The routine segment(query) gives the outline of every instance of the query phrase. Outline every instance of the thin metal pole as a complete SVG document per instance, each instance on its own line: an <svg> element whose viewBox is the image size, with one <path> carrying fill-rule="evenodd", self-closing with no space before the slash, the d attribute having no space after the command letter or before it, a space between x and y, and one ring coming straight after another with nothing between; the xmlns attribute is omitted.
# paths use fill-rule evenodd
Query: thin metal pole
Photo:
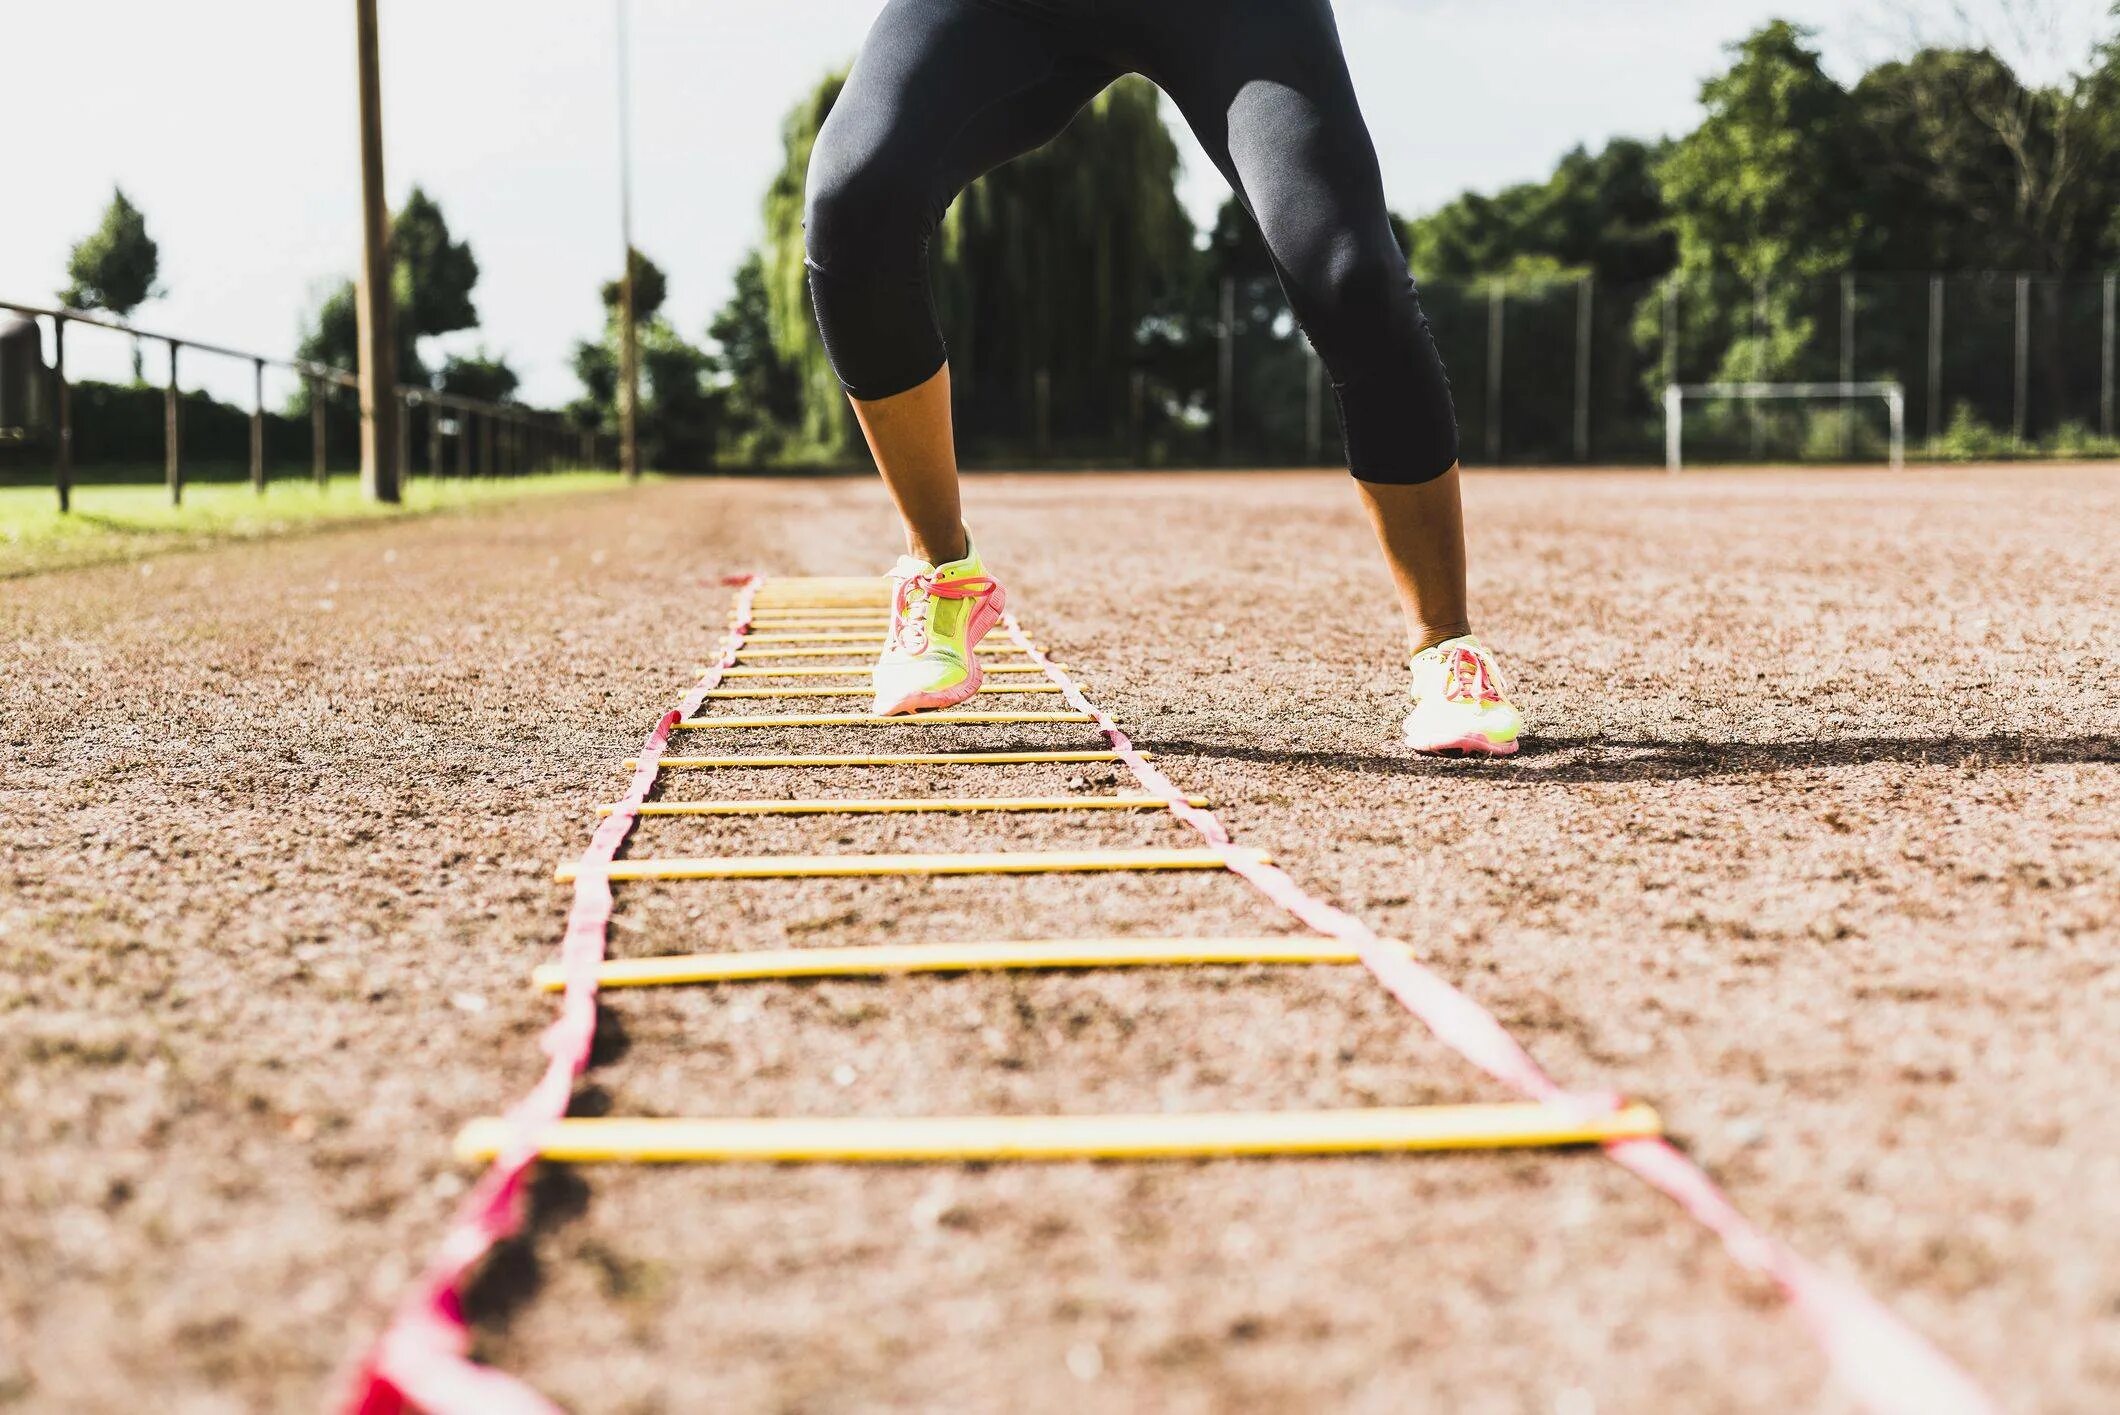
<svg viewBox="0 0 2120 1415"><path fill-rule="evenodd" d="M180 505L182 500L183 478L181 451L181 419L178 384L179 370L179 343L173 339L168 342L169 358L169 373L165 396L165 480L172 506Z"/></svg>
<svg viewBox="0 0 2120 1415"><path fill-rule="evenodd" d="M2103 336L2101 356L2101 433L2104 438L2112 439L2116 432L2116 359L2120 359L2120 353L2116 353L2116 326L2120 326L2120 274L2108 273L2103 281Z"/></svg>
<svg viewBox="0 0 2120 1415"><path fill-rule="evenodd" d="M1129 444L1131 460L1142 463L1146 458L1145 433L1145 391L1146 377L1145 370L1137 368L1131 372L1129 399Z"/></svg>
<svg viewBox="0 0 2120 1415"><path fill-rule="evenodd" d="M1928 361L1928 441L1932 450L1941 442L1943 423L1943 349L1945 313L1945 280L1940 274L1930 278L1930 319Z"/></svg>
<svg viewBox="0 0 2120 1415"><path fill-rule="evenodd" d="M65 365L65 318L54 316L54 369L55 391L54 426L54 478L59 510L63 514L70 513L72 482L72 437L71 392Z"/></svg>
<svg viewBox="0 0 2120 1415"><path fill-rule="evenodd" d="M368 499L391 504L400 500L397 427L399 407L393 330L393 278L386 194L376 0L355 0L362 193L362 259L357 291L362 488Z"/></svg>
<svg viewBox="0 0 2120 1415"><path fill-rule="evenodd" d="M1307 359L1306 376L1306 402L1305 441L1306 461L1315 466L1322 461L1322 438L1323 368L1322 361L1312 348Z"/></svg>
<svg viewBox="0 0 2120 1415"><path fill-rule="evenodd" d="M1500 464L1502 453L1502 393L1504 373L1504 343L1506 298L1503 283L1498 278L1490 286L1488 345L1486 430L1487 461L1492 465Z"/></svg>
<svg viewBox="0 0 2120 1415"><path fill-rule="evenodd" d="M327 434L326 384L312 376L307 380L310 396L312 451L312 476L317 487L322 488L328 484Z"/></svg>
<svg viewBox="0 0 2120 1415"><path fill-rule="evenodd" d="M1590 461L1591 441L1591 407L1594 281L1587 274L1578 285L1578 322L1576 360L1576 399L1574 433L1575 455L1579 464Z"/></svg>
<svg viewBox="0 0 2120 1415"><path fill-rule="evenodd" d="M1666 285L1664 317L1664 381L1667 387L1679 383L1679 277L1674 274Z"/></svg>
<svg viewBox="0 0 2120 1415"><path fill-rule="evenodd" d="M264 380L265 362L256 358L253 362L254 384L253 408L250 423L250 479L254 492L263 494L266 484L265 465Z"/></svg>
<svg viewBox="0 0 2120 1415"><path fill-rule="evenodd" d="M621 278L620 389L622 446L621 467L627 480L636 480L641 472L638 437L639 367L632 199L630 88L630 0L616 0L619 119L621 222L625 259Z"/></svg>
<svg viewBox="0 0 2120 1415"><path fill-rule="evenodd" d="M1852 385L1855 381L1856 296L1857 290L1855 275L1851 271L1841 276L1840 382ZM1853 444L1853 400L1843 399L1841 404L1840 447L1843 460L1851 456Z"/></svg>
<svg viewBox="0 0 2120 1415"><path fill-rule="evenodd" d="M2014 450L2021 452L2028 428L2030 276L2018 275L2016 283L2015 357L2013 433Z"/></svg>
<svg viewBox="0 0 2120 1415"><path fill-rule="evenodd" d="M1222 463L1226 466L1233 461L1235 413L1234 364L1235 278L1226 274L1222 279L1220 337L1218 361L1218 428Z"/></svg>
<svg viewBox="0 0 2120 1415"><path fill-rule="evenodd" d="M411 432L412 402L411 395L396 390L393 394L396 438L396 458L401 484L410 480L412 463L411 448Z"/></svg>

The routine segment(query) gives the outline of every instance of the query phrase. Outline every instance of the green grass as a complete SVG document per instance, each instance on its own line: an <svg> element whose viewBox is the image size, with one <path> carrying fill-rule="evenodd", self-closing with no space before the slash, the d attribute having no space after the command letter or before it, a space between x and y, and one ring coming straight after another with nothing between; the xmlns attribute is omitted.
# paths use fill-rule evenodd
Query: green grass
<svg viewBox="0 0 2120 1415"><path fill-rule="evenodd" d="M621 481L610 472L571 472L493 480L412 480L401 505L392 508L363 501L356 478L336 475L322 488L308 481L275 482L260 496L246 484L202 483L187 486L181 507L171 507L164 487L137 485L87 485L74 488L72 513L61 515L50 487L0 487L0 579L215 545L476 508L521 500L619 487Z"/></svg>

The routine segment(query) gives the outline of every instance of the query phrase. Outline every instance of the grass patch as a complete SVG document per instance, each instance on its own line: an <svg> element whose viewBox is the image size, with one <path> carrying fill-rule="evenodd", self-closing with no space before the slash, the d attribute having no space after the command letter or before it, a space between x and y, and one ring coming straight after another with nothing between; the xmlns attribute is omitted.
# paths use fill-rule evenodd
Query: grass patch
<svg viewBox="0 0 2120 1415"><path fill-rule="evenodd" d="M269 484L262 496L245 484L199 483L187 486L182 506L171 507L164 487L137 485L77 485L71 514L60 515L49 487L0 487L0 579L316 530L464 510L534 498L616 488L622 484L616 473L583 471L491 480L437 480L421 477L409 482L402 505L384 506L363 501L355 476L334 476L324 486L293 480Z"/></svg>

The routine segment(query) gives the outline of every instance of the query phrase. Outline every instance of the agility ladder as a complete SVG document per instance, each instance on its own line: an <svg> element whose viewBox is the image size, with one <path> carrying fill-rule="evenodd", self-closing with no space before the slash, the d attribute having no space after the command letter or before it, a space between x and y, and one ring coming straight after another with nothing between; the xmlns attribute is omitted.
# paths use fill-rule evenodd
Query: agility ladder
<svg viewBox="0 0 2120 1415"><path fill-rule="evenodd" d="M1806 1319L1837 1372L1868 1409L1891 1412L1987 1412L1988 1399L1943 1357L1859 1288L1817 1269L1752 1226L1701 1171L1663 1139L1656 1111L1610 1094L1567 1092L1483 1009L1415 959L1410 951L1304 891L1263 854L1237 846L1203 800L1182 794L1010 616L1002 621L1010 642L981 647L988 675L1042 675L1043 683L988 682L978 697L1060 696L1064 710L975 707L887 719L855 712L701 713L710 703L865 697L866 658L845 657L887 628L891 583L879 579L742 579L722 654L631 760L631 791L608 807L585 856L554 873L575 891L561 962L534 970L532 985L562 995L562 1012L544 1038L551 1063L541 1084L507 1115L470 1121L456 1139L461 1160L490 1162L436 1257L361 1367L342 1408L370 1415L420 1408L441 1414L555 1410L524 1383L470 1361L461 1287L491 1245L518 1229L524 1179L533 1162L968 1162L1157 1159L1402 1152L1596 1144L1716 1232L1737 1262L1773 1280ZM989 970L1226 965L1345 965L1362 963L1445 1043L1525 1098L1502 1104L1194 1114L801 1118L566 1118L573 1082L588 1062L598 989ZM1234 872L1315 931L1311 937L1046 939L744 951L608 960L604 948L615 882L831 877L958 876L1182 870ZM975 812L1167 811L1202 839L1194 849L615 859L641 817ZM1134 796L648 800L662 771L905 765L996 766L1056 762L1125 764L1143 791ZM1104 750L667 755L671 733L728 734L862 725L889 736L1011 724L1085 724L1105 737ZM759 679L848 679L827 685L752 686Z"/></svg>

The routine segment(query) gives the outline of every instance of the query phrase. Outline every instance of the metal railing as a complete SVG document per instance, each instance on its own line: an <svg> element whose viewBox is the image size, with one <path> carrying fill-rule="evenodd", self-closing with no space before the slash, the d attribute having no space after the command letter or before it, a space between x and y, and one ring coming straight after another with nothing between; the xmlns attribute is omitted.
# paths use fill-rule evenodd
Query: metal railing
<svg viewBox="0 0 2120 1415"><path fill-rule="evenodd" d="M265 375L268 368L292 372L308 387L312 479L321 486L327 478L326 388L359 390L358 376L337 366L265 355L141 328L89 312L0 301L0 310L52 322L53 344L51 422L53 434L52 477L61 512L70 511L74 483L72 393L66 370L66 328L71 324L89 326L164 345L168 352L168 376L164 389L164 478L173 505L181 504L185 475L179 355L183 349L249 363L253 371L253 395L250 415L249 482L260 493L267 485ZM397 461L409 476L412 466L412 409L425 410L429 472L441 474L444 440L454 437L457 475L518 475L569 466L603 466L611 460L606 440L557 413L402 384L394 390L399 403ZM454 432L445 428L443 414L453 414Z"/></svg>

